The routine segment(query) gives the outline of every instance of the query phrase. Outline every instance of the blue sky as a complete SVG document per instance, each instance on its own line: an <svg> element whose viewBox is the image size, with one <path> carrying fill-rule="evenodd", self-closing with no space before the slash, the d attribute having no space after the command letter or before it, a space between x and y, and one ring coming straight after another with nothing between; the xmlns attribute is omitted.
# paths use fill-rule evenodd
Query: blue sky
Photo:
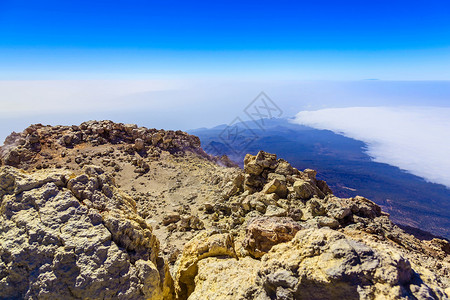
<svg viewBox="0 0 450 300"><path fill-rule="evenodd" d="M115 78L124 79L149 78L224 77L297 79L356 80L372 78L392 80L450 80L450 3L446 1L212 1L143 1L139 0L119 1L48 1L0 0L0 79L94 79Z"/></svg>

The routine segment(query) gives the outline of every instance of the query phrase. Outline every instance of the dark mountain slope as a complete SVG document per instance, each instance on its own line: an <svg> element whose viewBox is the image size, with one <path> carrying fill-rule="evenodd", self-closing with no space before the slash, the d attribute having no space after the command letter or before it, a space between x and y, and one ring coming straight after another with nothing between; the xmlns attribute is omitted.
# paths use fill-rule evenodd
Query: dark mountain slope
<svg viewBox="0 0 450 300"><path fill-rule="evenodd" d="M384 210L390 213L394 221L403 225L419 228L450 239L450 190L442 185L430 183L419 177L408 173L396 167L386 164L374 162L365 152L365 143L339 135L327 130L319 130L290 123L284 119L265 120L262 129L251 122L240 125L242 129L236 139L253 141L246 149L235 148L236 142L231 143L223 137L226 126L222 125L211 129L203 129L191 130L190 133L199 136L203 147L212 154L226 154L234 161L242 163L245 153L256 154L259 150L274 153L292 163L292 165L301 170L306 168L317 169L319 178L327 181L334 193L340 197L350 197L358 195L364 195L382 206Z"/></svg>

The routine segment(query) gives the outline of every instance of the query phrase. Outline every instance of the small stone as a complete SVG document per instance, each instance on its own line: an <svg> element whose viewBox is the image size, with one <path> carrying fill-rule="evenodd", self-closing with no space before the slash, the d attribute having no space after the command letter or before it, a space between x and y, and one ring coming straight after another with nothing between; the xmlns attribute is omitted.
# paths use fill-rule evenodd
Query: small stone
<svg viewBox="0 0 450 300"><path fill-rule="evenodd" d="M282 198L286 197L287 193L287 186L277 179L273 179L265 185L262 191L262 192L266 194L275 193Z"/></svg>
<svg viewBox="0 0 450 300"><path fill-rule="evenodd" d="M145 146L145 142L142 139L138 138L135 140L135 144L134 146L137 151L139 151L143 150Z"/></svg>
<svg viewBox="0 0 450 300"><path fill-rule="evenodd" d="M214 212L213 205L211 203L207 202L208 203L204 203L204 209L206 213L210 214Z"/></svg>
<svg viewBox="0 0 450 300"><path fill-rule="evenodd" d="M318 216L320 217L316 217L318 222L321 227L328 227L332 229L339 227L339 223L336 219L324 216Z"/></svg>
<svg viewBox="0 0 450 300"><path fill-rule="evenodd" d="M307 182L303 180L296 180L294 183L293 188L296 194L299 198L307 200L308 199L309 199L313 196L314 192L314 190L312 186Z"/></svg>
<svg viewBox="0 0 450 300"><path fill-rule="evenodd" d="M287 215L287 213L286 209L273 205L269 205L266 209L265 216L270 217L283 217Z"/></svg>
<svg viewBox="0 0 450 300"><path fill-rule="evenodd" d="M269 173L267 177L268 180L271 180L276 179L280 181L281 182L286 182L286 176L280 174L274 173Z"/></svg>
<svg viewBox="0 0 450 300"><path fill-rule="evenodd" d="M29 143L31 144L38 143L40 140L40 138L38 134L34 133L30 133L26 138Z"/></svg>
<svg viewBox="0 0 450 300"><path fill-rule="evenodd" d="M166 226L170 224L178 222L181 219L180 214L176 212L172 212L164 216L162 222L164 226Z"/></svg>
<svg viewBox="0 0 450 300"><path fill-rule="evenodd" d="M192 229L195 230L199 230L204 229L204 225L202 221L196 216L184 216L181 218L180 227L180 228L184 230L188 230Z"/></svg>
<svg viewBox="0 0 450 300"><path fill-rule="evenodd" d="M330 194L332 194L333 193L331 189L329 187L325 181L321 180L317 180L317 186L325 195Z"/></svg>
<svg viewBox="0 0 450 300"><path fill-rule="evenodd" d="M73 137L72 136L72 135L67 134L63 136L62 139L63 142L66 146L70 146L72 142Z"/></svg>
<svg viewBox="0 0 450 300"><path fill-rule="evenodd" d="M152 143L155 147L162 139L162 137L160 133L155 133L152 137Z"/></svg>
<svg viewBox="0 0 450 300"><path fill-rule="evenodd" d="M244 169L246 174L255 175L260 175L263 170L263 167L260 165L256 163L256 157L249 154L248 153L245 157L244 162Z"/></svg>
<svg viewBox="0 0 450 300"><path fill-rule="evenodd" d="M314 181L316 180L317 171L312 169L305 169L303 172L308 178Z"/></svg>
<svg viewBox="0 0 450 300"><path fill-rule="evenodd" d="M177 229L177 224L173 223L172 223L168 225L167 228L168 231L173 231Z"/></svg>
<svg viewBox="0 0 450 300"><path fill-rule="evenodd" d="M265 213L266 207L266 205L257 198L253 198L250 200L250 204L251 208L252 208L262 213Z"/></svg>
<svg viewBox="0 0 450 300"><path fill-rule="evenodd" d="M241 207L246 211L249 211L251 208L250 201L249 197L247 197L243 199L241 203Z"/></svg>
<svg viewBox="0 0 450 300"><path fill-rule="evenodd" d="M278 163L278 165L276 169L275 168L275 173L282 175L290 175L294 174L294 169L287 161L280 159Z"/></svg>
<svg viewBox="0 0 450 300"><path fill-rule="evenodd" d="M279 180L278 179L274 179L265 185L262 191L263 193L268 194L273 193L278 189L281 184Z"/></svg>

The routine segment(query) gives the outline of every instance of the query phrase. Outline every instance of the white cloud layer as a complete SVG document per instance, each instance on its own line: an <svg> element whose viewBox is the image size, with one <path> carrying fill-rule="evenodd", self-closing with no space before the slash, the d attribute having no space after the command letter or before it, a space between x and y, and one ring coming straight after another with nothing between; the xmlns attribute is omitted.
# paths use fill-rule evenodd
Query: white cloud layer
<svg viewBox="0 0 450 300"><path fill-rule="evenodd" d="M365 142L368 148L367 152L375 161L393 165L434 183L438 183L450 187L450 107L350 107L348 108L333 108L314 111L302 111L297 114L295 119L296 123L320 129L327 129L339 134Z"/></svg>
<svg viewBox="0 0 450 300"><path fill-rule="evenodd" d="M130 96L146 93L155 93L168 90L182 86L174 80L170 81L158 80L48 80L46 81L0 81L0 89L1 97L0 101L1 109L0 113L4 115L8 114L10 116L31 114L44 112L47 113L78 113L126 108Z"/></svg>

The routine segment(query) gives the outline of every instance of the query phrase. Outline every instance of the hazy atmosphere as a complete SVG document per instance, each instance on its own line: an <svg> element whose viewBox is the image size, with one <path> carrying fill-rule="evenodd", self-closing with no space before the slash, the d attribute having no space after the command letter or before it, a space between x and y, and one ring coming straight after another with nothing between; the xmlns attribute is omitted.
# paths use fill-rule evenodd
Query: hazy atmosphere
<svg viewBox="0 0 450 300"><path fill-rule="evenodd" d="M4 139L11 131L20 131L31 123L70 125L90 119L106 119L152 127L184 130L230 123L263 90L283 110L283 117L297 117L298 122L318 128L332 130L367 143L369 154L374 160L389 163L433 182L449 185L447 153L450 153L447 133L450 102L450 25L447 2L441 1L420 2L388 1L361 4L350 0L351 9L321 1L313 3L279 2L274 14L272 2L266 1L224 4L203 2L187 3L132 1L126 5L104 1L68 3L48 1L2 1L0 5L0 129L0 140ZM334 111L329 108L347 108Z"/></svg>
<svg viewBox="0 0 450 300"><path fill-rule="evenodd" d="M244 108L263 90L281 108L284 117L296 117L298 123L321 129L328 129L367 143L369 155L375 160L393 165L433 182L450 186L449 170L450 136L450 81L393 81L371 80L348 81L326 80L319 81L291 80L253 80L209 79L111 80L30 80L0 81L0 91L2 95L2 109L0 113L0 139L3 140L12 131L20 131L32 123L71 125L92 119L111 119L119 122L134 123L148 127L185 130L230 123L235 117L242 116Z"/></svg>

